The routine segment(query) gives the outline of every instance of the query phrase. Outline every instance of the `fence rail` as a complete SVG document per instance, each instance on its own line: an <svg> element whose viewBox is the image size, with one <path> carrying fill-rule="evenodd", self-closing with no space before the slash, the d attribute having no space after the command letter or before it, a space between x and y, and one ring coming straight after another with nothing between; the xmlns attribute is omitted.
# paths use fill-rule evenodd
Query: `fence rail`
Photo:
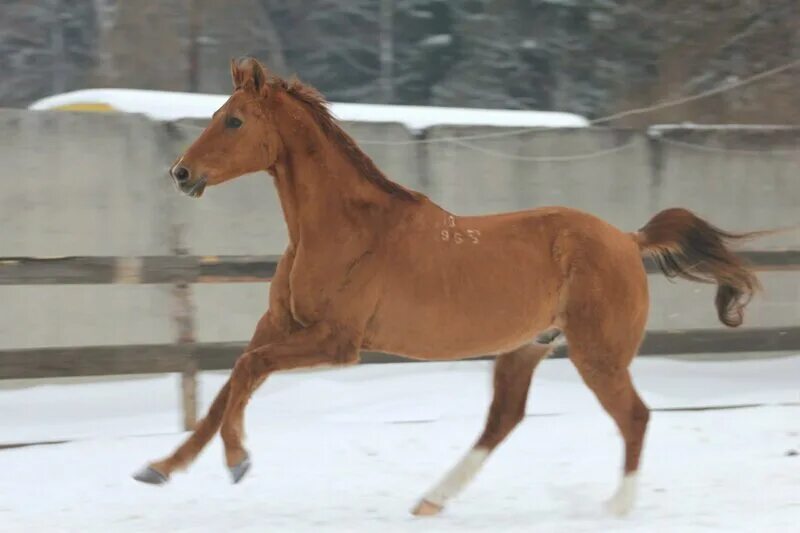
<svg viewBox="0 0 800 533"><path fill-rule="evenodd" d="M220 343L197 343L189 347L179 344L159 344L45 348L0 350L0 379L44 378L163 373L184 373L189 367L201 370L228 370L247 345L243 342L224 342ZM800 349L800 327L780 328L704 329L649 331L640 350L642 356L697 353L781 351ZM365 363L387 363L414 360L380 352L364 352L361 360ZM567 349L561 346L552 357L563 357L567 355ZM487 355L473 359L490 359Z"/></svg>
<svg viewBox="0 0 800 533"><path fill-rule="evenodd" d="M178 335L175 343L108 346L81 346L0 350L0 380L138 374L181 373L183 427L188 430L195 425L197 410L196 375L199 370L228 370L246 346L245 342L197 343L194 338L194 314L191 295L191 284L258 282L269 281L274 274L280 256L189 256L176 245L174 255L127 257L79 256L46 258L14 257L0 258L0 285L123 284L172 284ZM720 328L659 331L648 331L639 355L781 351L800 350L800 327L785 327L726 329ZM756 271L788 270L800 272L800 250L746 251L740 254ZM362 352L363 363L386 363L412 360L381 352ZM657 273L657 267L652 261L644 260L647 273ZM559 348L553 357L567 356L567 348ZM489 359L482 355L474 359Z"/></svg>
<svg viewBox="0 0 800 533"><path fill-rule="evenodd" d="M273 276L280 256L272 255L255 256L245 255L213 256L165 255L159 256L119 257L99 256L77 256L52 258L0 257L0 285L94 284L132 283L137 284L202 283L227 283L268 281ZM744 251L739 254L757 271L800 270L800 250L778 250L774 251ZM648 273L657 273L657 268L651 260L643 260Z"/></svg>

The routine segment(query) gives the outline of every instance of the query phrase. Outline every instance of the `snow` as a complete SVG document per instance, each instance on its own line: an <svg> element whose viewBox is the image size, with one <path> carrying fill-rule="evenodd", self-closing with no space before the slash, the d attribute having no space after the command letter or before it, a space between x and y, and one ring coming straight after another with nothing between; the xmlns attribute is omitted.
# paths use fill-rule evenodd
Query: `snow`
<svg viewBox="0 0 800 533"><path fill-rule="evenodd" d="M421 9L415 9L411 8L407 13L410 17L411 16L415 18L428 19L432 19L434 15L429 11Z"/></svg>
<svg viewBox="0 0 800 533"><path fill-rule="evenodd" d="M452 35L448 34L436 34L428 37L420 41L419 46L430 47L446 46L452 44Z"/></svg>
<svg viewBox="0 0 800 533"><path fill-rule="evenodd" d="M480 432L491 395L491 363L482 361L357 366L347 369L288 373L271 377L254 396L247 411L247 442L255 465L241 485L229 484L218 437L187 473L177 474L165 488L138 484L129 477L140 466L169 452L185 435L176 431L179 422L177 376L162 376L104 382L0 389L0 443L71 438L70 443L0 450L0 532L249 531L437 531L679 531L683 532L738 531L789 532L800 522L800 458L789 453L800 448L800 356L775 359L720 362L694 362L642 357L633 363L634 380L653 413L643 456L638 502L627 519L612 518L602 505L619 483L622 444L613 425L565 359L545 361L537 371L528 405L528 417L488 461L472 483L438 517L421 519L407 513L416 500L462 456ZM201 400L207 404L226 377L223 372L202 375ZM740 408L697 411L671 411L666 409L717 406Z"/></svg>
<svg viewBox="0 0 800 533"><path fill-rule="evenodd" d="M435 125L468 125L510 127L540 127L568 128L587 127L590 121L579 115L561 112L445 107L348 103L330 103L331 110L339 120L356 122L399 123L416 132ZM119 111L129 113L140 113L154 120L175 120L183 118L208 118L227 100L228 95L124 89L86 89L56 95L37 100L28 107L33 110L45 110L76 104L106 104Z"/></svg>

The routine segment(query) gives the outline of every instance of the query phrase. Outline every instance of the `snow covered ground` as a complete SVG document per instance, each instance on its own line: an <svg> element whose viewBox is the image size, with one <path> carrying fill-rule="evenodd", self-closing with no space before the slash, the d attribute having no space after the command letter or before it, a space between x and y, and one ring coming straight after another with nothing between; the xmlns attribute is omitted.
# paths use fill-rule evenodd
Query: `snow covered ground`
<svg viewBox="0 0 800 533"><path fill-rule="evenodd" d="M495 454L472 484L439 517L419 519L407 513L418 497L463 454L480 431L491 394L490 362L469 362L378 365L274 376L257 392L247 413L248 440L255 466L239 486L229 483L218 437L190 470L163 487L140 485L129 477L139 466L168 452L180 441L177 377L167 376L99 383L0 389L0 443L69 439L70 443L0 450L0 532L246 531L441 532L458 531L800 532L800 457L792 453L800 450L800 357L718 363L639 358L633 365L634 378L646 402L654 409L644 453L638 504L626 519L612 518L601 507L618 482L622 451L617 431L565 359L545 361L537 372L528 405L528 417ZM224 379L224 374L203 374L202 401L208 402ZM731 409L676 411L672 408L739 406Z"/></svg>

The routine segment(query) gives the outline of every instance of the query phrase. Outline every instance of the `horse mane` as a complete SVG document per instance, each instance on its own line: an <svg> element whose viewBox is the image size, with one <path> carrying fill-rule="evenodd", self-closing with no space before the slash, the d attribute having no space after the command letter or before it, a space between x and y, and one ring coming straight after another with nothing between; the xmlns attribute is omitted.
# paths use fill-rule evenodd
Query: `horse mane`
<svg viewBox="0 0 800 533"><path fill-rule="evenodd" d="M360 148L352 137L345 132L332 115L327 102L322 94L313 87L302 83L298 78L293 78L288 82L276 76L271 85L279 87L296 100L302 103L310 113L325 135L331 140L340 146L359 172L369 181L377 186L382 190L397 198L410 201L416 201L420 199L420 193L408 189L386 177L367 154Z"/></svg>

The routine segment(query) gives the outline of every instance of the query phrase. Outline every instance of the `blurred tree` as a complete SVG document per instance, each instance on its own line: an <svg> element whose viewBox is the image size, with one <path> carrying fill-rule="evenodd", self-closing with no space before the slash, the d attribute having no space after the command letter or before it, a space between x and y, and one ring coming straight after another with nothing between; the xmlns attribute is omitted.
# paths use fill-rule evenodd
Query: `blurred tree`
<svg viewBox="0 0 800 533"><path fill-rule="evenodd" d="M330 100L511 108L558 109L594 117L704 91L800 57L800 3L796 0L479 0L228 0L7 0L0 4L0 105L21 105L46 94L91 85L135 87L224 93L229 90L228 59L245 54L258 56L278 74L295 74L318 87ZM716 97L618 121L630 126L669 121L797 122L800 117L800 68Z"/></svg>
<svg viewBox="0 0 800 533"><path fill-rule="evenodd" d="M185 0L138 0L132 1L100 0L96 3L103 9L102 22L99 26L99 35L95 66L91 78L94 85L111 87L148 88L180 91L189 89L189 20L189 7L191 3Z"/></svg>
<svg viewBox="0 0 800 533"><path fill-rule="evenodd" d="M395 26L396 30L393 34L395 54L394 87L396 101L408 104L428 104L432 102L432 91L445 77L456 59L456 53L458 37L453 26L451 3L444 0L396 0Z"/></svg>
<svg viewBox="0 0 800 533"><path fill-rule="evenodd" d="M87 82L87 72L92 63L96 44L96 32L95 11L91 3L65 0L43 0L36 2L21 0L6 0L0 4L0 68L4 74L0 77L0 105L22 105L36 98L84 86Z"/></svg>
<svg viewBox="0 0 800 533"><path fill-rule="evenodd" d="M592 38L594 51L597 56L597 87L605 93L594 107L598 115L691 95L733 82L800 57L800 3L795 0L751 0L736 2L721 0L672 0L668 3L657 0L593 0L594 31ZM800 91L796 90L800 69L793 69L759 83L709 98L647 114L630 117L617 122L631 127L652 123L690 120L698 122L750 122L773 123L796 122L800 117Z"/></svg>
<svg viewBox="0 0 800 533"><path fill-rule="evenodd" d="M286 59L283 38L277 28L277 24L272 13L273 6L284 3L273 0L238 0L234 2L223 2L208 0L192 0L191 8L199 21L194 42L198 59L199 79L198 90L202 92L227 93L231 88L229 60L246 54L258 57L273 71L283 76L291 73Z"/></svg>
<svg viewBox="0 0 800 533"><path fill-rule="evenodd" d="M311 0L293 6L294 21L302 17L305 31L300 35L294 35L293 25L285 26L290 36L286 36L295 46L292 55L296 71L305 79L317 85L332 100L381 102L380 65L380 3L376 0Z"/></svg>

